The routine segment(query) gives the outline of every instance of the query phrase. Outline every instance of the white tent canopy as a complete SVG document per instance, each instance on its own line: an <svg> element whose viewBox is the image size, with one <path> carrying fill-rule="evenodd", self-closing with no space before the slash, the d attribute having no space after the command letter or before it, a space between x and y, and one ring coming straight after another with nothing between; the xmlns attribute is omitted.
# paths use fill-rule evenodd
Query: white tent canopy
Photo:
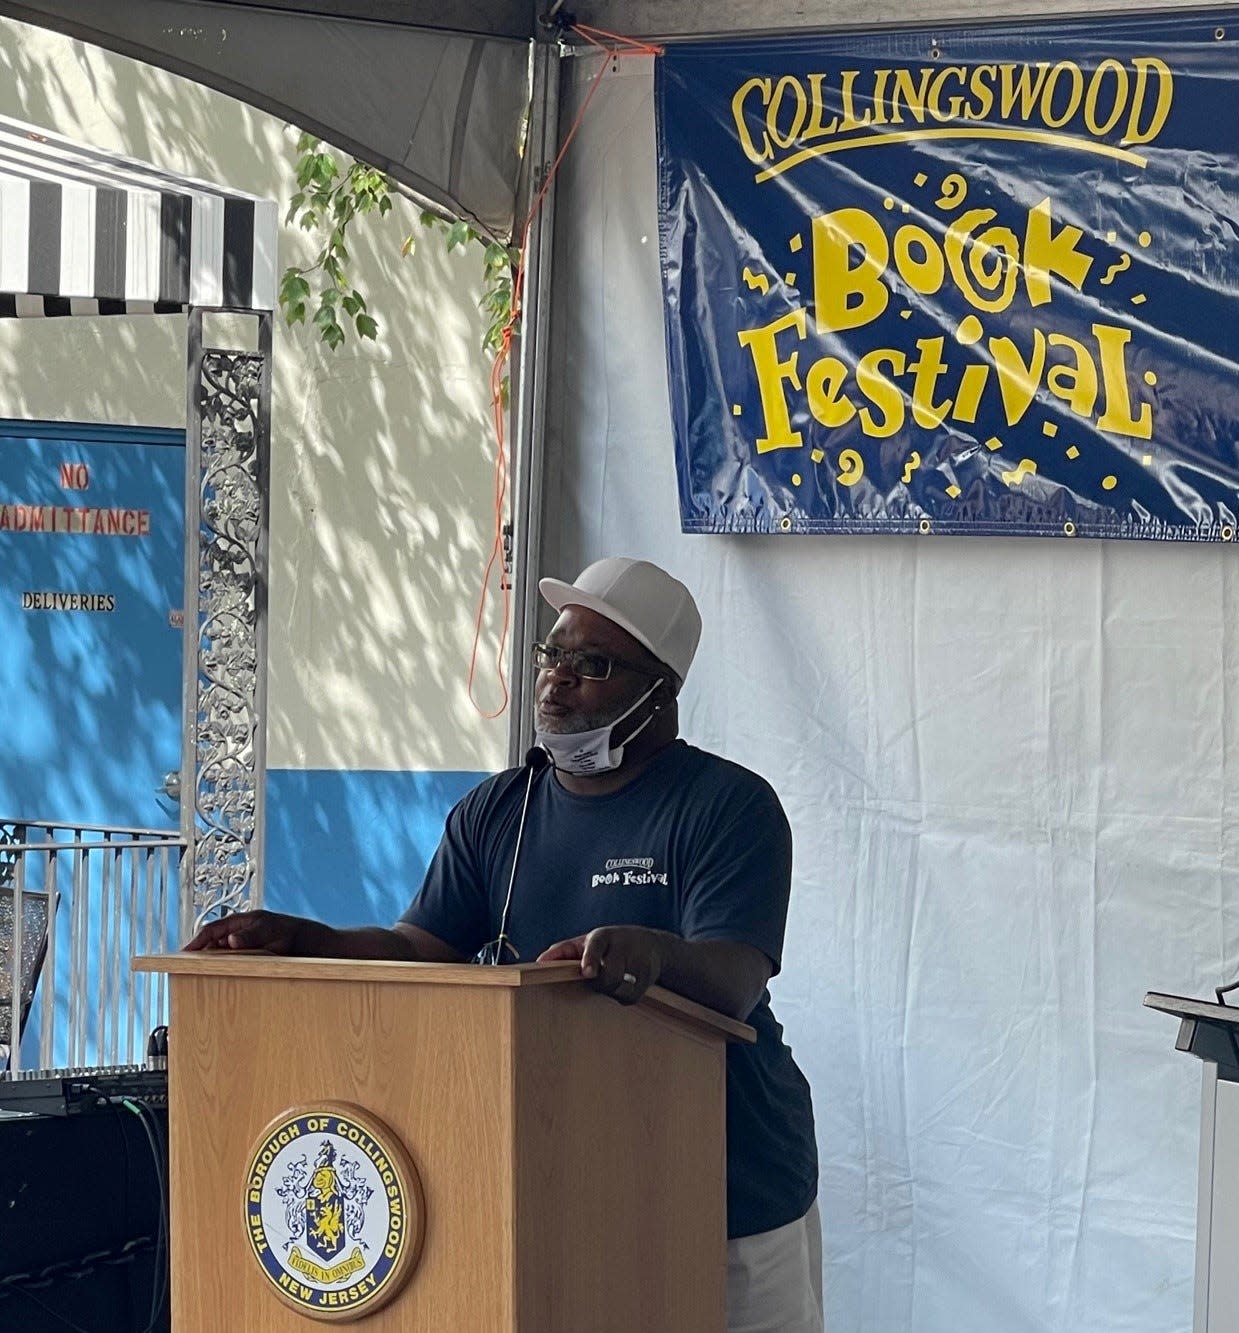
<svg viewBox="0 0 1239 1333"><path fill-rule="evenodd" d="M171 174L143 162L103 152L21 122L0 117L0 316L25 316L180 312L192 306L259 312L274 309L277 284L277 214L275 202Z"/></svg>
<svg viewBox="0 0 1239 1333"><path fill-rule="evenodd" d="M228 0L150 0L146 3L102 3L98 0L61 0L30 4L0 0L1 15L47 27L165 69L248 102L315 134L390 174L438 211L469 219L485 233L506 238L512 233L521 164L519 147L529 100L529 38L532 34L532 9L512 0L463 7L371 0L347 4L297 3L255 5ZM438 11L451 10L451 30ZM476 24L455 13L465 7Z"/></svg>

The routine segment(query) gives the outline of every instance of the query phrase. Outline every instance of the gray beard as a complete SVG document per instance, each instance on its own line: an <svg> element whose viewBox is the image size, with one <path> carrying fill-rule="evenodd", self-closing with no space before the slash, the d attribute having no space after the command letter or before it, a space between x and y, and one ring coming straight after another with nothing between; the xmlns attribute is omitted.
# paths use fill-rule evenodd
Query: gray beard
<svg viewBox="0 0 1239 1333"><path fill-rule="evenodd" d="M605 713L569 713L553 717L548 717L543 720L535 708L535 727L549 734L573 734L591 731L614 723L623 713L623 708Z"/></svg>
<svg viewBox="0 0 1239 1333"><path fill-rule="evenodd" d="M584 712L574 712L542 720L535 704L535 727L549 734L564 735L591 731L616 723L632 706L632 700L607 711L590 713Z"/></svg>

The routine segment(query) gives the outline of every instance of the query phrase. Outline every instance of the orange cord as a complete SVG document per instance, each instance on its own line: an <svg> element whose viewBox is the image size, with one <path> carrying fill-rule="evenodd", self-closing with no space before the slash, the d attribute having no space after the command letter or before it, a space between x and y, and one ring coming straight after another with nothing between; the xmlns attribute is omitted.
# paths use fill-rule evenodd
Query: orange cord
<svg viewBox="0 0 1239 1333"><path fill-rule="evenodd" d="M501 343L491 369L491 402L497 447L494 486L494 537L483 577L477 609L467 685L468 699L483 718L491 721L506 712L510 697L503 661L510 626L511 586L503 564L503 518L508 488L508 469L502 391L503 371L510 358L512 339L521 314L524 272L529 231L568 148L581 125L608 65L603 61L522 225L513 285L513 306L501 334ZM501 567L502 623L495 664L503 699L496 711L486 712L478 703L473 692L481 634L491 577L497 561ZM660 55L662 48L584 25L574 24L571 29L604 53L617 58ZM620 45L607 47L598 37Z"/></svg>

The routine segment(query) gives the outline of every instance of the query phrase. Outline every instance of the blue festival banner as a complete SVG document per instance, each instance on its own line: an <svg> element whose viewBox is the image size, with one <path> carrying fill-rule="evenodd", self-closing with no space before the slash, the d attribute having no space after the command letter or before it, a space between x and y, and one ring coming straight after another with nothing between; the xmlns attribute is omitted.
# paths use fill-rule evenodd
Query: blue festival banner
<svg viewBox="0 0 1239 1333"><path fill-rule="evenodd" d="M926 532L1233 540L1239 506L1239 14L1233 9L1146 17L671 45L656 63L661 257L682 528L688 532Z"/></svg>

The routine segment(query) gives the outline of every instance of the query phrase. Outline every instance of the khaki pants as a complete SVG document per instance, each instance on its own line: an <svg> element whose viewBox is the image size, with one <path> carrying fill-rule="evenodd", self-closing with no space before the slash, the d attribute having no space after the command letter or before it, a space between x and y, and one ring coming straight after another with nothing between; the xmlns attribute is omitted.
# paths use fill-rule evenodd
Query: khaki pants
<svg viewBox="0 0 1239 1333"><path fill-rule="evenodd" d="M728 1242L727 1306L728 1310L727 1333L823 1333L821 1217L816 1202L802 1219L775 1230Z"/></svg>

